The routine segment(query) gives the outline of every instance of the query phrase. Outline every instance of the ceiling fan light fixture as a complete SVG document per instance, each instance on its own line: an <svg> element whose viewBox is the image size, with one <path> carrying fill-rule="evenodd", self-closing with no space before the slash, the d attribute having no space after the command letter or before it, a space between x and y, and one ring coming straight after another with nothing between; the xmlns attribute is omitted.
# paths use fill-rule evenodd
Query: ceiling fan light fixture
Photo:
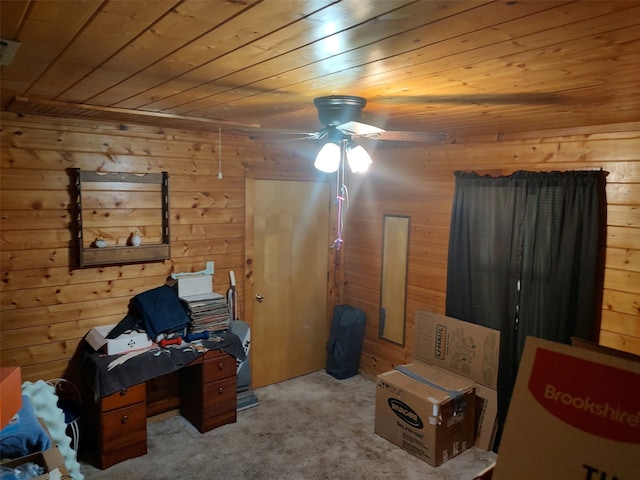
<svg viewBox="0 0 640 480"><path fill-rule="evenodd" d="M372 163L372 159L367 152L361 145L354 144L349 149L348 147L346 154L348 163L353 173L361 173L366 171Z"/></svg>
<svg viewBox="0 0 640 480"><path fill-rule="evenodd" d="M368 101L365 98L356 96L338 95L332 95L328 96L318 97L313 100L318 112L319 119L322 125L326 126L333 127L352 121L359 121L361 116L362 111Z"/></svg>
<svg viewBox="0 0 640 480"><path fill-rule="evenodd" d="M317 155L315 160L314 167L319 170L326 173L333 173L338 170L341 158L341 151L340 146L335 143L327 142L322 148Z"/></svg>

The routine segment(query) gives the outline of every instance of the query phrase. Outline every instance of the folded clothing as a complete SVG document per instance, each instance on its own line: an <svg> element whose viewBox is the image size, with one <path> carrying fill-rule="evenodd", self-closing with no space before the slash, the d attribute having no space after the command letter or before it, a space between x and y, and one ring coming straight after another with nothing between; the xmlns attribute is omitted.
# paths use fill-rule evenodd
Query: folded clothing
<svg viewBox="0 0 640 480"><path fill-rule="evenodd" d="M163 285L136 295L130 300L129 313L108 333L107 338L115 338L127 330L137 328L141 325L146 331L149 338L154 341L159 334L184 331L190 320L186 311L182 305L175 290L167 285Z"/></svg>
<svg viewBox="0 0 640 480"><path fill-rule="evenodd" d="M40 423L35 413L29 396L23 394L22 399L22 407L5 428L0 431L0 446L2 458L8 458L13 459L51 448L51 441L47 432Z"/></svg>

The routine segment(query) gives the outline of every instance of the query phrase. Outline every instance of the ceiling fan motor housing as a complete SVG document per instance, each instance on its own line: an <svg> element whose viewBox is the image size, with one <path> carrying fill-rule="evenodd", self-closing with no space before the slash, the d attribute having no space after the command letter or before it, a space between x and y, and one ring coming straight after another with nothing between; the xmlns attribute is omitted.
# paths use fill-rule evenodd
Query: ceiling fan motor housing
<svg viewBox="0 0 640 480"><path fill-rule="evenodd" d="M318 110L318 114L321 124L327 127L334 127L352 121L359 121L361 117L361 113L367 102L365 98L354 96L348 96L335 95L319 97L314 99L314 104Z"/></svg>

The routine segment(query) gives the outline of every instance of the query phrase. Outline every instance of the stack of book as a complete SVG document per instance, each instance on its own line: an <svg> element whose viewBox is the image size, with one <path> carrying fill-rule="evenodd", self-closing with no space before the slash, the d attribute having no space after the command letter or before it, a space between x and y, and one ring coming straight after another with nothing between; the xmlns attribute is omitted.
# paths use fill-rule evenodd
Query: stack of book
<svg viewBox="0 0 640 480"><path fill-rule="evenodd" d="M189 333L197 333L205 331L214 332L221 332L229 329L230 318L228 305L224 296L216 292L212 292L180 298L186 307L190 320L188 328Z"/></svg>

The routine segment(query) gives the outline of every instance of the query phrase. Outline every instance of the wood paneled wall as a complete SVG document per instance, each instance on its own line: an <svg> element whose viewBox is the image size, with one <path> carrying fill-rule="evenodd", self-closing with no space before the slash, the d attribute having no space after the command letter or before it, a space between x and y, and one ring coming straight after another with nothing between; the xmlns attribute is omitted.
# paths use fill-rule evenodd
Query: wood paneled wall
<svg viewBox="0 0 640 480"><path fill-rule="evenodd" d="M24 380L46 379L75 373L66 371L82 337L94 326L116 323L124 317L131 297L137 293L162 285L172 272L190 272L203 270L210 259L215 262L214 289L224 295L229 287L229 271L234 269L237 282L239 317L243 319L244 269L245 173L247 169L286 170L285 164L300 160L270 153L264 145L246 138L223 134L221 153L223 179L217 178L219 164L218 131L209 134L112 123L30 116L23 117L3 112L1 146L1 301L1 365L21 366ZM169 175L170 203L171 260L166 261L79 269L73 227L74 198L69 171L72 167L92 171L141 173L167 171ZM144 224L130 229L144 231Z"/></svg>
<svg viewBox="0 0 640 480"><path fill-rule="evenodd" d="M1 210L0 362L3 366L20 365L25 381L64 375L81 339L91 327L120 321L132 295L164 283L170 272L203 270L207 260L215 261L214 289L226 293L229 270L235 270L238 283L240 315L243 319L245 178L249 170L257 177L279 178L300 175L300 164L310 160L300 144L271 145L222 133L222 180L218 180L218 152L217 131L211 134L81 120L23 116L3 112L1 142ZM605 126L598 129L529 133L518 137L457 139L456 144L433 147L383 147L373 152L374 166L364 177L349 177L350 202L344 234L344 295L338 301L362 307L369 316L361 366L363 374L373 375L411 359L414 315L416 308L444 312L449 217L454 186L453 170L474 170L498 174L520 169L538 170L604 168L608 173L608 237L601 343L640 354L640 124ZM68 171L71 167L97 171L150 172L169 171L170 187L171 261L77 269L73 222L73 199ZM382 220L383 212L411 216L406 344L404 348L377 339Z"/></svg>
<svg viewBox="0 0 640 480"><path fill-rule="evenodd" d="M516 170L546 171L557 170L604 169L607 173L607 242L600 344L640 355L640 123L565 131L528 132L499 139L482 137L457 139L455 144L425 147L379 148L374 154L374 164L366 176L350 178L350 204L345 231L344 301L366 310L367 324L361 366L362 373L373 375L410 361L414 343L414 315L417 308L444 314L450 213L455 183L454 170L476 171L495 175L509 174ZM378 339L378 307L379 303L383 214L409 215L411 219L407 296L406 339L404 348Z"/></svg>

